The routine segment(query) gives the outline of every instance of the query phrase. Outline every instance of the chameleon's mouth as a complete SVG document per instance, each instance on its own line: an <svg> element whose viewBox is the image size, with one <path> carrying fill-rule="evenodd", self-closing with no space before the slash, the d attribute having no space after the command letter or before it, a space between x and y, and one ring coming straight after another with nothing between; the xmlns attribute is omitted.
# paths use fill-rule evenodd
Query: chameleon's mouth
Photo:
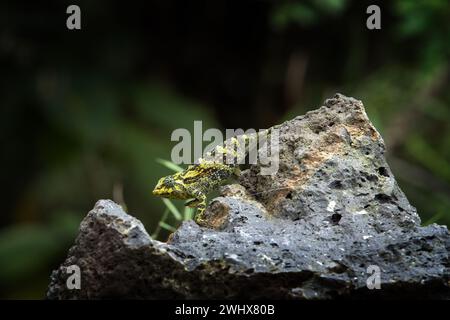
<svg viewBox="0 0 450 320"><path fill-rule="evenodd" d="M176 198L176 192L172 189L163 187L161 188L155 188L152 193L156 196L166 198Z"/></svg>
<svg viewBox="0 0 450 320"><path fill-rule="evenodd" d="M158 196L162 196L163 194L163 189L165 188L163 188L161 179L160 179L152 192L153 195Z"/></svg>
<svg viewBox="0 0 450 320"><path fill-rule="evenodd" d="M167 196L171 193L167 190L163 189L156 189L152 191L153 195L158 196Z"/></svg>
<svg viewBox="0 0 450 320"><path fill-rule="evenodd" d="M170 195L171 191L166 185L163 177L158 182L153 191L152 192L153 195L157 196L166 197L169 195Z"/></svg>

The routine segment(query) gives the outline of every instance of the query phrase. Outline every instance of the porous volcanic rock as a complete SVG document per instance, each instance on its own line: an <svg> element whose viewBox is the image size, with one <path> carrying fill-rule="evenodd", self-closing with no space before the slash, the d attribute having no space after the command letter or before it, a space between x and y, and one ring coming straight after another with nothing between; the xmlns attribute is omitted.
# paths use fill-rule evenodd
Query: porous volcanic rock
<svg viewBox="0 0 450 320"><path fill-rule="evenodd" d="M271 175L261 175L260 165L253 165L242 174L238 184L222 187L221 196L211 201L206 212L206 221L201 227L193 221L183 222L166 243L151 239L141 222L123 211L120 206L109 200L100 200L81 223L79 234L64 263L52 273L47 297L51 299L73 299L132 298L147 299L170 298L194 299L201 298L284 298L307 299L348 298L450 298L450 284L449 259L450 237L446 227L437 225L421 226L419 217L397 184L384 156L385 147L382 138L370 122L360 101L337 94L320 108L275 127L279 134L279 170ZM81 289L67 289L67 267L77 264L81 271Z"/></svg>

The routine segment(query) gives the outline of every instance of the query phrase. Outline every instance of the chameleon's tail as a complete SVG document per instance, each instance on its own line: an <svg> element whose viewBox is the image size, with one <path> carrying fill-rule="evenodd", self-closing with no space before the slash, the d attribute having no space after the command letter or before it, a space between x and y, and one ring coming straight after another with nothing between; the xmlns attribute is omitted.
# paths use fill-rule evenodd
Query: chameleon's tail
<svg viewBox="0 0 450 320"><path fill-rule="evenodd" d="M235 136L231 138L226 140L223 144L218 145L212 150L206 153L204 158L200 159L199 162L215 162L226 163L232 165L242 164L245 160L245 158L250 151L257 148L259 142L270 137L271 128L257 132L253 132Z"/></svg>

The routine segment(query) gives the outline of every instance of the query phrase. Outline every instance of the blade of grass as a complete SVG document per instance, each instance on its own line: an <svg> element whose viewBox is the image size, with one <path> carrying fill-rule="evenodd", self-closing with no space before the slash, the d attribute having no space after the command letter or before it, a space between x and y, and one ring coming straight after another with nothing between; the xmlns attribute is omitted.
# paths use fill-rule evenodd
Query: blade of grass
<svg viewBox="0 0 450 320"><path fill-rule="evenodd" d="M176 172L179 172L184 170L184 169L172 162L164 159L157 158L156 161L157 162L161 164L167 168Z"/></svg>
<svg viewBox="0 0 450 320"><path fill-rule="evenodd" d="M154 240L155 239L159 236L160 229L161 231L161 227L158 222L158 224L151 236ZM167 207L164 211L164 212L160 221L161 222L165 222L165 221L167 218L169 213L169 209Z"/></svg>
<svg viewBox="0 0 450 320"><path fill-rule="evenodd" d="M163 228L169 231L174 232L177 230L172 226L164 222L160 221L159 223L159 227L160 225L162 229Z"/></svg>
<svg viewBox="0 0 450 320"><path fill-rule="evenodd" d="M194 209L189 207L185 207L184 210L184 220L191 220L193 217Z"/></svg>
<svg viewBox="0 0 450 320"><path fill-rule="evenodd" d="M182 217L179 211L175 206L169 199L163 198L162 200L163 202L169 210L172 213L176 220L181 221L182 219Z"/></svg>
<svg viewBox="0 0 450 320"><path fill-rule="evenodd" d="M436 222L444 215L444 211L440 211L437 213L429 219L423 223L423 226L426 226Z"/></svg>

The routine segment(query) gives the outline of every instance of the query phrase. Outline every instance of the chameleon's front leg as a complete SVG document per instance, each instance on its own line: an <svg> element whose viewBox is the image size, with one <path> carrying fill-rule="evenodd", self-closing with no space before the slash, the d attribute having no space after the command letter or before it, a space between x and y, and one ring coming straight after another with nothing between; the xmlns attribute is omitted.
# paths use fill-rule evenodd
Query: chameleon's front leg
<svg viewBox="0 0 450 320"><path fill-rule="evenodd" d="M194 221L195 221L200 224L204 222L204 217L203 215L206 208L207 203L207 199L205 195L203 195L199 201L197 207L197 212L195 216Z"/></svg>
<svg viewBox="0 0 450 320"><path fill-rule="evenodd" d="M207 200L207 199L206 195L200 192L197 192L194 199L189 201L184 205L186 205L190 207L195 207L197 208L197 212L194 218L194 221L199 222L203 222L203 214L206 208Z"/></svg>

